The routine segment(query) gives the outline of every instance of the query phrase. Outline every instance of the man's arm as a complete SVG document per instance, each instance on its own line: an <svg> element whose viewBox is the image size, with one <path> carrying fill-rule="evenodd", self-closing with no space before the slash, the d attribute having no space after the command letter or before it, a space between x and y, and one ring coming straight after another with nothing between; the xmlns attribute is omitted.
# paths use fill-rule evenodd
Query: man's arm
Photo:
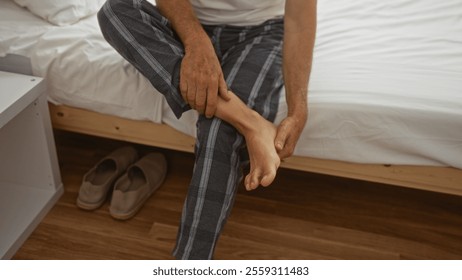
<svg viewBox="0 0 462 280"><path fill-rule="evenodd" d="M227 101L229 99L227 88L223 75L221 67L211 42L208 36L203 29L195 14L189 0L156 0L157 6L161 14L169 20L173 28L184 45L185 55L182 61L180 73L180 90L183 97L188 104L202 114L204 113L207 117L212 117L215 113L217 104L218 94Z"/></svg>
<svg viewBox="0 0 462 280"><path fill-rule="evenodd" d="M315 38L316 30L316 21L317 0L286 0L284 22L283 68L283 72L288 110L288 116L281 123L278 128L275 145L281 160L292 155L296 144L306 123L308 117L307 100L309 75L310 75Z"/></svg>

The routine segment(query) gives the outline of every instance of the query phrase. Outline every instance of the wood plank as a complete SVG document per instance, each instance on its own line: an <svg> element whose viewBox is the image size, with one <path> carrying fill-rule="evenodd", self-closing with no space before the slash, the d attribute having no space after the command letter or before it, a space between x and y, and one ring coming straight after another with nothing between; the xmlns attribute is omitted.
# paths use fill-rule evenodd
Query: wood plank
<svg viewBox="0 0 462 280"><path fill-rule="evenodd" d="M284 161L283 167L293 169L343 177L369 181L431 191L439 192L458 195L462 195L462 170L454 168L448 167L420 166L386 165L366 164L357 164L339 161L297 157L292 157Z"/></svg>
<svg viewBox="0 0 462 280"><path fill-rule="evenodd" d="M50 104L50 113L54 128L114 139L148 145L156 147L167 148L182 151L192 152L194 148L195 139L171 128L165 125L155 123L147 121L136 121L80 109L63 106L57 106Z"/></svg>

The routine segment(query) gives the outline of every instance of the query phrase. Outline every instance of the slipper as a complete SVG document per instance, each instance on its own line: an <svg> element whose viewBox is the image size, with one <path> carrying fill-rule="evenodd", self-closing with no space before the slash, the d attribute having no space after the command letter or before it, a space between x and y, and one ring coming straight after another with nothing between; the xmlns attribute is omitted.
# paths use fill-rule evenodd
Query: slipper
<svg viewBox="0 0 462 280"><path fill-rule="evenodd" d="M141 208L147 200L162 184L165 178L167 171L167 163L165 157L159 153L150 153L145 156L128 168L127 172L120 177L115 183L110 206L109 211L113 218L121 220L126 220L132 218Z"/></svg>
<svg viewBox="0 0 462 280"><path fill-rule="evenodd" d="M129 145L125 147L122 147L114 151L102 159L84 175L82 184L81 185L76 203L79 208L86 210L94 210L103 205L107 198L109 193L112 189L115 181L126 171L128 167L138 159L138 155L135 149Z"/></svg>

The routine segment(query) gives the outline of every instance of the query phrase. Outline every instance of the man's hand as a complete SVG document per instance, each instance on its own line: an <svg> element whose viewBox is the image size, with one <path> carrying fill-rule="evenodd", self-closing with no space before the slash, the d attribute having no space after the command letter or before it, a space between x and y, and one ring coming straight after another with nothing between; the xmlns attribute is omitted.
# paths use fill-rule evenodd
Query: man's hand
<svg viewBox="0 0 462 280"><path fill-rule="evenodd" d="M281 160L290 157L293 153L298 140L304 128L307 119L306 114L302 114L302 116L289 116L284 119L279 125L277 129L277 133L275 139L275 146L279 156Z"/></svg>
<svg viewBox="0 0 462 280"><path fill-rule="evenodd" d="M209 118L212 117L215 113L219 95L226 100L230 100L220 64L213 48L208 42L201 41L197 47L190 47L185 50L185 55L181 64L180 77L180 91L185 101L195 110Z"/></svg>
<svg viewBox="0 0 462 280"><path fill-rule="evenodd" d="M180 91L184 99L191 107L207 117L214 116L219 96L225 100L229 100L230 96L225 82L220 64L210 39L199 22L194 12L190 1L184 0L156 0L157 7L163 16L167 18L184 45L185 53L181 64L180 75Z"/></svg>
<svg viewBox="0 0 462 280"><path fill-rule="evenodd" d="M308 84L311 68L316 29L316 21L317 0L286 0L284 22L283 68L284 83L288 108L288 116L281 123L278 127L277 134L275 140L275 146L279 156L282 159L289 157L293 154L296 144L305 126L308 116L307 96L308 94Z"/></svg>

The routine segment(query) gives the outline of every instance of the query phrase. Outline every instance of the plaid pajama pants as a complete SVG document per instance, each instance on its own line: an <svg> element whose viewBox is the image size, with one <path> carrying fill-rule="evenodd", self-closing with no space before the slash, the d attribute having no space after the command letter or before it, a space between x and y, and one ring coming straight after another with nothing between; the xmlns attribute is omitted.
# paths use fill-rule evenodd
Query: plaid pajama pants
<svg viewBox="0 0 462 280"><path fill-rule="evenodd" d="M232 208L238 185L243 178L242 167L249 162L245 147L245 139L231 125L217 118L210 119L200 116L197 123L197 139L195 149L195 164L191 181L183 210L175 248L172 254L178 259L211 259L219 236ZM155 88L164 95L169 105L177 117L190 108L182 98L179 89L179 77L181 61L184 54L183 45L171 27L167 19L160 14L155 6L144 0L108 0L98 13L98 20L105 39L127 60L150 81ZM227 85L241 100L268 120L273 121L278 110L279 93L283 85L282 72L282 57L283 19L274 19L257 26L240 27L223 25L211 26L203 26L210 38L220 61Z"/></svg>

